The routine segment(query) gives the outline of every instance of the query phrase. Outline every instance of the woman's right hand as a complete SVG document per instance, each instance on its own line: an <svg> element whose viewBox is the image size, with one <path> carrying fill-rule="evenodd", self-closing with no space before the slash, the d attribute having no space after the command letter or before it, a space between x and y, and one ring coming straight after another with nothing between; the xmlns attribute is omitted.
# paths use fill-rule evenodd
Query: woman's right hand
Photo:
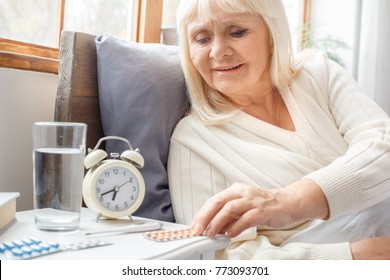
<svg viewBox="0 0 390 280"><path fill-rule="evenodd" d="M290 225L296 222L318 218L326 218L329 213L327 202L322 190L313 182L309 180L300 180L284 188L276 189L266 189L247 185L240 183L236 183L207 200L203 206L194 217L191 226L197 234L203 234L212 237L219 233L224 233L231 237L235 237L247 228L255 226L265 226L275 228L282 228Z"/></svg>
<svg viewBox="0 0 390 280"><path fill-rule="evenodd" d="M354 260L390 260L390 237L375 237L373 238L366 239L359 241L350 244L352 255Z"/></svg>

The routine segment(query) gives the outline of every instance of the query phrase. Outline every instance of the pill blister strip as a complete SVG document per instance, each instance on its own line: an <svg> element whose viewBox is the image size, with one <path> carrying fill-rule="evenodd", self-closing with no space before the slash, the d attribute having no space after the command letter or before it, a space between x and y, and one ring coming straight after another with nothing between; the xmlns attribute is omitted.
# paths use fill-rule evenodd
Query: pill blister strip
<svg viewBox="0 0 390 280"><path fill-rule="evenodd" d="M197 236L192 229L188 228L183 228L185 229L167 230L154 231L146 232L144 235L145 238L161 242L171 241L189 238L195 237Z"/></svg>
<svg viewBox="0 0 390 280"><path fill-rule="evenodd" d="M29 238L24 238L19 240L7 241L0 243L0 259L6 260L7 259L29 259L38 257L50 254L62 252L67 251L72 251L91 248L96 247L108 245L113 244L108 242L99 240L87 240L64 245L61 245L57 242L47 241L43 241L37 238L31 237Z"/></svg>

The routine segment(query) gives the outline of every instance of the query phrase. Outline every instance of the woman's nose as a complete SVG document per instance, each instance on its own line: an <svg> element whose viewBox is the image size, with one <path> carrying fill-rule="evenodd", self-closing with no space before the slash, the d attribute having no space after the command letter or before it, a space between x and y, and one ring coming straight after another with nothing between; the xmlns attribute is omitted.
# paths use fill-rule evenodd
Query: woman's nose
<svg viewBox="0 0 390 280"><path fill-rule="evenodd" d="M229 41L225 39L216 37L213 40L212 45L211 43L210 58L211 58L218 61L228 56L233 54L233 50L229 43Z"/></svg>

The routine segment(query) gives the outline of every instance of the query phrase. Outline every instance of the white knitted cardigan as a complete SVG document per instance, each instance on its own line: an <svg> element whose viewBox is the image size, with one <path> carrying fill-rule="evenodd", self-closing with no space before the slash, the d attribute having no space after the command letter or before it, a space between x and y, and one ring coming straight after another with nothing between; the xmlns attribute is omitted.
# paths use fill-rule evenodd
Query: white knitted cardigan
<svg viewBox="0 0 390 280"><path fill-rule="evenodd" d="M179 223L189 224L193 216L208 198L236 182L240 182L265 188L279 188L306 177L316 182L323 190L327 198L330 209L329 224L338 217L357 212L379 203L390 196L390 121L387 115L361 91L354 80L337 64L327 59L321 54L317 54L305 63L289 88L280 91L295 125L295 132L287 131L259 120L243 112L239 112L230 122L219 126L206 126L190 115L182 120L177 126L172 137L168 165L171 196L176 218ZM303 243L298 238L292 242L286 242L295 232L300 232L308 226L309 222L280 230L266 229L258 227L257 231L243 237L218 255L218 257L236 259L260 258L267 259L350 259L349 238L343 237L334 239L328 244ZM327 243L326 238L320 238L320 243Z"/></svg>

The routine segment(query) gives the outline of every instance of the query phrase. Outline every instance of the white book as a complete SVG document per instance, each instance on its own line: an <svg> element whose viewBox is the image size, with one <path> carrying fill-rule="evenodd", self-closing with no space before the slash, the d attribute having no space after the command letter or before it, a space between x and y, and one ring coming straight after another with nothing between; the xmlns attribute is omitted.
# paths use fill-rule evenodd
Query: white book
<svg viewBox="0 0 390 280"><path fill-rule="evenodd" d="M16 198L20 196L20 192L0 192L0 234L11 226L16 220L15 216L16 212Z"/></svg>

